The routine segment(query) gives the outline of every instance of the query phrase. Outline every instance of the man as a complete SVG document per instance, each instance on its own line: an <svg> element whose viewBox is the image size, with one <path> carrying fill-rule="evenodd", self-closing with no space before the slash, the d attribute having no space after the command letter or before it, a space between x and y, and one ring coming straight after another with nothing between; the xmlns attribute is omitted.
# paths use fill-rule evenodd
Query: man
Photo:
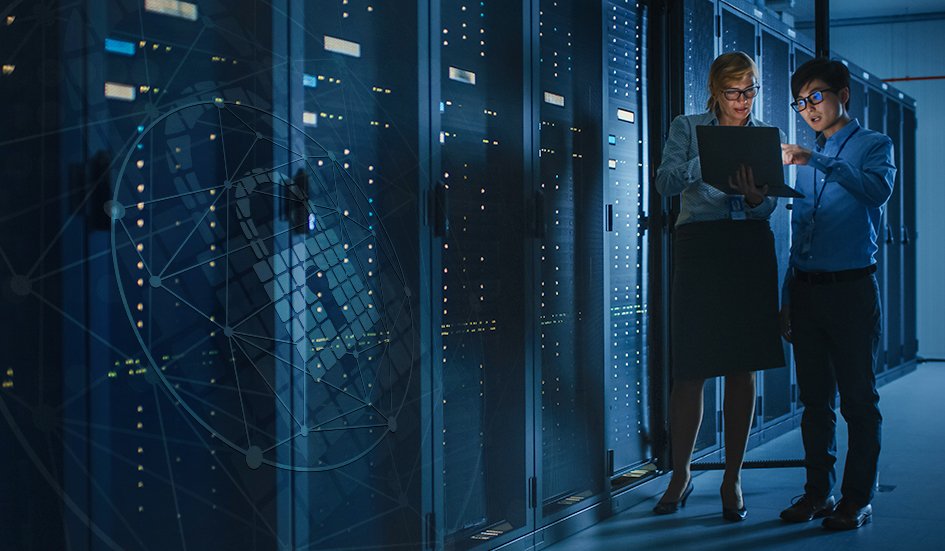
<svg viewBox="0 0 945 551"><path fill-rule="evenodd" d="M783 521L804 522L823 517L823 526L828 529L856 529L870 521L879 454L882 423L873 369L881 331L880 298L875 273L876 242L885 204L892 192L896 171L891 140L887 136L861 127L846 111L849 98L849 70L840 62L819 57L800 66L792 77L793 107L817 135L815 151L793 144L782 145L783 163L798 165L796 187L806 197L794 200L792 219L792 243L788 273L785 282L781 314L782 334L794 346L797 380L804 410L801 425L807 476L804 495L780 514ZM838 505L831 494L836 478L836 417L831 404L838 388L840 395L840 410L849 427L848 451Z"/></svg>

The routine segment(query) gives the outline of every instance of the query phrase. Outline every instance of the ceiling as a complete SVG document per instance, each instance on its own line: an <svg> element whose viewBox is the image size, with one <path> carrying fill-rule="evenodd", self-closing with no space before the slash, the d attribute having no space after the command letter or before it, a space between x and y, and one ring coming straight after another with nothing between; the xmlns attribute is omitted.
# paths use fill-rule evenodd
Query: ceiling
<svg viewBox="0 0 945 551"><path fill-rule="evenodd" d="M931 13L940 13L945 14L945 0L829 0L831 20L881 17L902 16ZM793 14L797 22L814 21L814 0L795 0L793 7L786 10ZM777 4L785 4L790 3L785 1L768 1L769 7L773 7Z"/></svg>

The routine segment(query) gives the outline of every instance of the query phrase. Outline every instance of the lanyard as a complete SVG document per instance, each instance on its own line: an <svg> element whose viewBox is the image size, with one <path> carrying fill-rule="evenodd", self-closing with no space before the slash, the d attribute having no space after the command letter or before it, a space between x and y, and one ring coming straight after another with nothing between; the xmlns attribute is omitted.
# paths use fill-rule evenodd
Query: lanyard
<svg viewBox="0 0 945 551"><path fill-rule="evenodd" d="M817 190L817 169L815 168L813 172L813 187L816 197L811 218L811 222L814 222L818 210L820 205L823 194L826 188L826 180L823 184L819 192ZM838 158L849 141L860 129L858 126L841 144L837 152L834 157L834 160Z"/></svg>

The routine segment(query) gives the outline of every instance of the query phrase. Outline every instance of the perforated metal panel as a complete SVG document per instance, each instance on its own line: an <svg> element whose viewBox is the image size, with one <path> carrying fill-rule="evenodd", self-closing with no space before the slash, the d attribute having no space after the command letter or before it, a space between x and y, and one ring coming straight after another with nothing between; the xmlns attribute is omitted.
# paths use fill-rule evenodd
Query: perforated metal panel
<svg viewBox="0 0 945 551"><path fill-rule="evenodd" d="M715 56L715 3L710 0L687 0L684 5L684 24L685 102L685 114L691 114L704 112L706 108L706 103L709 97L707 82L709 68Z"/></svg>
<svg viewBox="0 0 945 551"><path fill-rule="evenodd" d="M756 55L755 23L734 11L723 4L721 19L722 24L721 29L721 38L722 46L721 53L740 51L745 53L754 59Z"/></svg>
<svg viewBox="0 0 945 551"><path fill-rule="evenodd" d="M601 60L601 8L590 9L579 0L543 0L540 5L540 120L538 161L540 173L535 207L543 209L541 235L536 263L540 279L538 300L540 353L540 379L537 398L540 408L541 516L549 518L580 507L603 490L606 477L604 473L603 392L604 370L602 309L603 301L601 282L591 277L587 266L602 263L602 209L591 207L602 202L602 145L599 130L600 102L605 84ZM622 52L613 52L623 72L632 68L633 58ZM613 28L633 30L633 22L611 13Z"/></svg>
<svg viewBox="0 0 945 551"><path fill-rule="evenodd" d="M790 129L789 125L792 112L790 105L790 46L782 37L766 31L762 31L761 71L762 75L762 117L765 122L778 128L788 137ZM757 412L765 423L792 413L791 380L791 360L792 348L783 342L786 362L786 367L763 371L761 378L762 396L762 411ZM787 201L780 198L778 207L770 216L770 225L775 237L775 244L778 264L779 290L789 262L790 246L790 212L785 207ZM785 170L785 177L789 178L789 171Z"/></svg>
<svg viewBox="0 0 945 551"><path fill-rule="evenodd" d="M886 206L886 217L889 228L889 239L887 239L886 274L884 309L886 321L885 334L888 368L897 366L901 363L903 338L903 246L901 233L902 221L902 173L897 171L893 192ZM886 134L891 138L893 145L894 162L898 168L901 164L902 128L901 130L902 113L900 104L886 99Z"/></svg>
<svg viewBox="0 0 945 551"><path fill-rule="evenodd" d="M918 346L916 325L917 321L916 238L917 225L916 210L917 193L916 154L916 112L911 108L904 108L901 163L899 167L901 175L902 219L903 265L903 349L902 362L915 360Z"/></svg>
<svg viewBox="0 0 945 551"><path fill-rule="evenodd" d="M440 172L435 177L448 189L450 228L442 243L440 265L435 268L442 274L442 284L435 294L435 307L441 311L442 356L436 367L443 376L442 433L435 435L443 451L443 481L446 536L451 547L462 548L483 543L483 530L492 529L504 534L523 527L527 521L526 479L531 460L525 456L525 368L525 319L528 301L525 297L525 224L509 224L525 210L523 142L523 57L522 52L523 12L519 4L483 3L470 10L465 2L444 1L440 3L439 55L440 59Z"/></svg>
<svg viewBox="0 0 945 551"><path fill-rule="evenodd" d="M642 222L648 201L644 143L646 116L644 67L645 23L640 6L626 0L609 0L606 5L607 21L607 64L610 80L603 120L608 135L607 162L604 196L608 210L609 228L604 237L605 365L606 443L612 451L614 471L624 470L650 457L647 406L648 383L646 372L648 359L647 338L648 331L647 288L647 240Z"/></svg>

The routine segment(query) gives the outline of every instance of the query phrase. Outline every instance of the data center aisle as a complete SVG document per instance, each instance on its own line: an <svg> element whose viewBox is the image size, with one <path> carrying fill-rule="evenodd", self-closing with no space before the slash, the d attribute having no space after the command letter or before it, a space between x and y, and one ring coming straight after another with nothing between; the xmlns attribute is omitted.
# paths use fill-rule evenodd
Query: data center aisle
<svg viewBox="0 0 945 551"><path fill-rule="evenodd" d="M636 491L640 502L627 511L546 549L550 551L641 549L712 549L795 550L801 548L823 550L842 550L942 549L945 545L945 480L939 468L945 456L945 363L928 363L909 374L880 388L882 412L884 416L883 449L880 461L879 490L874 501L874 521L857 531L837 533L825 531L818 522L800 525L783 524L778 518L779 511L801 492L804 478L802 468L746 470L742 478L749 515L745 523L731 524L721 519L718 489L721 480L721 471L699 473L694 479L695 490L685 509L675 515L657 518L650 511L669 479L665 476ZM801 456L800 431L796 429L751 451L748 459L794 458ZM846 429L844 421L838 421L838 439L842 455L846 449Z"/></svg>

